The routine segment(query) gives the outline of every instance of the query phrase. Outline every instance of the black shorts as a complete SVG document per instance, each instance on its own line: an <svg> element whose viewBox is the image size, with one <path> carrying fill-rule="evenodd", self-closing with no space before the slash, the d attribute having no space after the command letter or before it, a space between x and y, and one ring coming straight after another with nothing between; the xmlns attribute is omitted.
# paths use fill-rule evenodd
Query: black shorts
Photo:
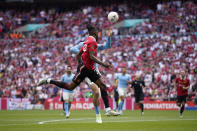
<svg viewBox="0 0 197 131"><path fill-rule="evenodd" d="M177 103L180 103L185 102L186 104L186 101L187 95L183 95L185 96L177 96Z"/></svg>
<svg viewBox="0 0 197 131"><path fill-rule="evenodd" d="M114 90L114 98L116 102L119 100L119 95L116 87Z"/></svg>
<svg viewBox="0 0 197 131"><path fill-rule="evenodd" d="M135 99L136 103L140 103L139 102L144 100L144 95L145 94L141 93L137 95L135 95Z"/></svg>
<svg viewBox="0 0 197 131"><path fill-rule="evenodd" d="M60 101L63 102L64 102L63 96L61 96Z"/></svg>
<svg viewBox="0 0 197 131"><path fill-rule="evenodd" d="M87 77L93 82L95 82L101 77L99 73L95 70L91 70L86 67L86 66L81 63L78 65L77 72L74 77L73 80L74 83L78 85Z"/></svg>

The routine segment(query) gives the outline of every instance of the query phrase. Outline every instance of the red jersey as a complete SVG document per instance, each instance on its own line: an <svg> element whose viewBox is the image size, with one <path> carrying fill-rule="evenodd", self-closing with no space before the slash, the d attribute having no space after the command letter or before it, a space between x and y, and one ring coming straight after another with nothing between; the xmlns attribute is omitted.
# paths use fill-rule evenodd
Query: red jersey
<svg viewBox="0 0 197 131"><path fill-rule="evenodd" d="M90 36L85 40L85 41L82 48L81 49L83 52L81 56L82 58L83 63L88 69L93 70L95 69L95 65L94 67L95 62L94 61L90 59L89 52L89 51L93 51L94 52L94 56L97 56L97 43L94 37Z"/></svg>
<svg viewBox="0 0 197 131"><path fill-rule="evenodd" d="M189 79L185 78L187 79L176 78L175 83L176 81L177 91L177 96L183 96L188 94L188 90L187 89L183 89L183 87L187 87L190 86L190 82Z"/></svg>

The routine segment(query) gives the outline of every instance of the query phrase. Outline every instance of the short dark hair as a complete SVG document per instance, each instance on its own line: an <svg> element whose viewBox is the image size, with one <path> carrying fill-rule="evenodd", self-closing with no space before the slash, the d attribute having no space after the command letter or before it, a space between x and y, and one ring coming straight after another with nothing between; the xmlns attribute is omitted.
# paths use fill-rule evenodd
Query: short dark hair
<svg viewBox="0 0 197 131"><path fill-rule="evenodd" d="M68 68L70 67L72 70L72 66L71 65L67 65L67 69Z"/></svg>
<svg viewBox="0 0 197 131"><path fill-rule="evenodd" d="M87 24L87 27L89 35L94 36L96 36L97 37L96 40L98 39L98 30L96 28L89 24Z"/></svg>

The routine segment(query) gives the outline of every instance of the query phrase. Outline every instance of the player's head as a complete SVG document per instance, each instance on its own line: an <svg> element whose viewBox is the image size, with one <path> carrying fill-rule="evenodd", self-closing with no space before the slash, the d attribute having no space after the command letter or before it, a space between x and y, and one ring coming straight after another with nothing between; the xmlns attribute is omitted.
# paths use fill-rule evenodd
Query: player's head
<svg viewBox="0 0 197 131"><path fill-rule="evenodd" d="M67 74L71 74L72 70L72 68L69 64L67 67Z"/></svg>
<svg viewBox="0 0 197 131"><path fill-rule="evenodd" d="M185 76L185 71L182 69L180 72L181 77L184 78Z"/></svg>
<svg viewBox="0 0 197 131"><path fill-rule="evenodd" d="M87 24L87 27L89 35L94 37L96 40L97 42L98 38L98 32L96 28L89 24Z"/></svg>
<svg viewBox="0 0 197 131"><path fill-rule="evenodd" d="M141 76L140 74L136 74L135 77L136 80L140 80Z"/></svg>
<svg viewBox="0 0 197 131"><path fill-rule="evenodd" d="M122 73L125 74L126 74L127 71L125 67L122 67Z"/></svg>

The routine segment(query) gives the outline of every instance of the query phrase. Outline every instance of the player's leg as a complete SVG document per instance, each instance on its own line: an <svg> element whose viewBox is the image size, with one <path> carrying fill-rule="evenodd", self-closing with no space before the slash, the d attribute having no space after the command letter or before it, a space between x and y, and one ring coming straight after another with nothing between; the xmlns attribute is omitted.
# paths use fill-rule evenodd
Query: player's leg
<svg viewBox="0 0 197 131"><path fill-rule="evenodd" d="M144 101L142 100L140 100L138 104L141 110L141 115L144 115Z"/></svg>
<svg viewBox="0 0 197 131"><path fill-rule="evenodd" d="M68 108L68 117L70 117L70 111L71 105L73 101L74 97L74 93L69 93Z"/></svg>
<svg viewBox="0 0 197 131"><path fill-rule="evenodd" d="M111 109L109 105L108 95L107 91L107 87L102 80L101 77L95 81L95 84L97 84L101 91L101 96L105 106L106 115L110 116L108 115L114 115L115 116L119 115L119 113L112 110Z"/></svg>
<svg viewBox="0 0 197 131"><path fill-rule="evenodd" d="M45 79L41 81L36 85L39 86L46 84L51 84L55 85L60 88L64 89L71 90L71 91L76 88L77 84L76 85L73 81L69 84L65 82L51 79L49 78L50 79Z"/></svg>
<svg viewBox="0 0 197 131"><path fill-rule="evenodd" d="M65 115L65 108L64 103L63 96L64 95L60 96L60 101L62 102L63 110L63 115ZM62 94L63 94L63 93L62 92Z"/></svg>
<svg viewBox="0 0 197 131"><path fill-rule="evenodd" d="M64 105L64 109L66 117L67 118L69 118L69 93L67 92L63 92Z"/></svg>
<svg viewBox="0 0 197 131"><path fill-rule="evenodd" d="M116 87L114 90L114 97L116 104L116 110L118 107L119 101L119 97L118 92Z"/></svg>
<svg viewBox="0 0 197 131"><path fill-rule="evenodd" d="M141 110L141 115L144 115L144 94L139 94L138 104Z"/></svg>
<svg viewBox="0 0 197 131"><path fill-rule="evenodd" d="M180 117L183 117L183 115L182 115L184 111L185 107L186 100L186 96L182 96L182 100L180 108Z"/></svg>
<svg viewBox="0 0 197 131"><path fill-rule="evenodd" d="M94 83L89 80L89 78L85 78L86 83L87 83L92 90L93 92L93 101L94 107L96 114L96 122L98 123L102 123L102 121L100 111L100 92L98 86Z"/></svg>
<svg viewBox="0 0 197 131"><path fill-rule="evenodd" d="M125 95L125 89L121 88L118 88L118 92L120 101L118 107L118 112L122 115L123 114L122 111L124 103Z"/></svg>
<svg viewBox="0 0 197 131"><path fill-rule="evenodd" d="M181 96L177 96L177 98L176 103L179 108L180 106L180 113L181 111L181 106L182 100ZM183 114L179 113L179 117L182 117L182 115Z"/></svg>
<svg viewBox="0 0 197 131"><path fill-rule="evenodd" d="M82 66L81 66L79 70L75 75L73 79L70 84L66 83L67 82L60 81L49 79L45 79L41 81L36 85L39 86L40 86L44 84L51 84L55 85L60 88L65 89L72 91L74 89L84 80L86 76L87 69L84 65Z"/></svg>

